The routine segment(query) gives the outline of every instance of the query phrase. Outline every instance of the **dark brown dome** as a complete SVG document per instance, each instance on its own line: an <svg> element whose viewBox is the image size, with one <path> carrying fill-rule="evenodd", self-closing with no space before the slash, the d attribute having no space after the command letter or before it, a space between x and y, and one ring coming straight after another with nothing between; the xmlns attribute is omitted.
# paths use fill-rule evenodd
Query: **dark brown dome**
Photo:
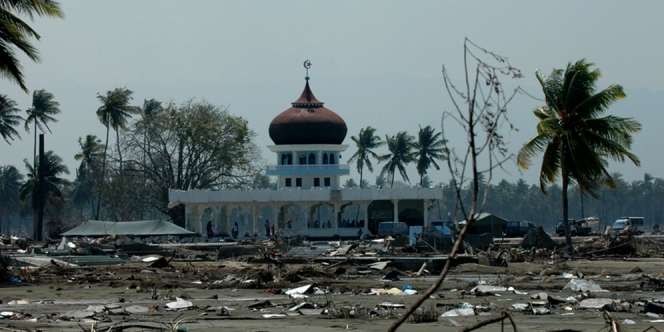
<svg viewBox="0 0 664 332"><path fill-rule="evenodd" d="M344 121L339 115L323 106L324 103L317 100L310 89L308 79L301 95L296 101L292 103L292 107L284 111L274 118L270 125L269 130L270 137L276 145L305 144L342 144L347 132L347 127Z"/></svg>

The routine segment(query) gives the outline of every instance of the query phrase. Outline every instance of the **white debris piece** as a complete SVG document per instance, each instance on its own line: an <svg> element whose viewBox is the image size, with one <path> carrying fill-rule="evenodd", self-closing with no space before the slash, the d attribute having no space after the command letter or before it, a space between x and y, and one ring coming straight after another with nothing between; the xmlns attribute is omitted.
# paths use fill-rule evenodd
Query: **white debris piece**
<svg viewBox="0 0 664 332"><path fill-rule="evenodd" d="M262 317L268 319L274 319L284 318L288 317L284 314L263 314Z"/></svg>
<svg viewBox="0 0 664 332"><path fill-rule="evenodd" d="M601 309L608 305L614 303L614 299L604 298L589 298L582 300L579 304L579 308L584 309Z"/></svg>
<svg viewBox="0 0 664 332"><path fill-rule="evenodd" d="M312 285L313 284L309 284L304 286L303 286L287 290L285 293L287 295L294 298L297 298L298 295L303 295L309 291L311 289Z"/></svg>
<svg viewBox="0 0 664 332"><path fill-rule="evenodd" d="M481 284L471 289L470 293L473 294L492 294L500 292L504 292L508 291L508 288L500 286L496 286L488 285Z"/></svg>
<svg viewBox="0 0 664 332"><path fill-rule="evenodd" d="M449 317L470 316L474 316L475 312L473 308L456 308L458 309L453 309L446 312L441 315L441 317Z"/></svg>
<svg viewBox="0 0 664 332"><path fill-rule="evenodd" d="M572 291L585 292L609 292L603 289L596 283L592 281L584 279L571 279L568 283L564 288Z"/></svg>
<svg viewBox="0 0 664 332"><path fill-rule="evenodd" d="M185 309L189 308L193 306L193 303L191 302L178 297L176 297L176 301L167 303L166 305L169 310L176 310Z"/></svg>
<svg viewBox="0 0 664 332"><path fill-rule="evenodd" d="M623 320L622 324L625 325L634 325L637 323L633 320L629 319L624 319L626 320Z"/></svg>
<svg viewBox="0 0 664 332"><path fill-rule="evenodd" d="M528 304L524 303L516 303L512 304L512 310L517 311L525 311L529 306Z"/></svg>

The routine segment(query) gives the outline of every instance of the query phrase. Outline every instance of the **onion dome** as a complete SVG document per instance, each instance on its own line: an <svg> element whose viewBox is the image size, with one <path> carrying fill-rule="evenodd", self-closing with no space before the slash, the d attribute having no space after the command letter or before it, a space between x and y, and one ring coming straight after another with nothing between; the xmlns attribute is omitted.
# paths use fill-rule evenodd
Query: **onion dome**
<svg viewBox="0 0 664 332"><path fill-rule="evenodd" d="M323 106L324 103L316 99L309 85L309 77L306 77L306 83L303 91L299 98L292 103L292 107L282 112L273 119L269 127L269 134L271 138L276 145L306 144L342 144L347 132L347 127L343 119L333 111Z"/></svg>

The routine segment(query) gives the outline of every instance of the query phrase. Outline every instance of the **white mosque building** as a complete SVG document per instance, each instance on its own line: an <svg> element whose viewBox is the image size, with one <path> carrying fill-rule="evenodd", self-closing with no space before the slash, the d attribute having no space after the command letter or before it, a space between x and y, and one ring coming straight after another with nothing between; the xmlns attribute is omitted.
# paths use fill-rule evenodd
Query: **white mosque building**
<svg viewBox="0 0 664 332"><path fill-rule="evenodd" d="M266 174L277 179L277 189L245 190L194 190L186 191L172 190L169 194L170 206L183 204L185 208L185 228L206 237L211 233L225 235L238 239L253 237L263 238L275 234L281 237L300 236L315 239L350 238L376 235L380 222L403 222L410 226L429 226L430 220L440 220L441 214L438 203L442 197L442 190L416 187L382 188L341 188L342 178L350 174L350 167L343 161L342 154L349 147L343 143L347 133L346 123L338 114L327 108L313 95L307 74L304 90L296 101L292 102L291 107L277 115L270 124L269 134L274 144L268 147L275 155L274 164L267 167Z"/></svg>

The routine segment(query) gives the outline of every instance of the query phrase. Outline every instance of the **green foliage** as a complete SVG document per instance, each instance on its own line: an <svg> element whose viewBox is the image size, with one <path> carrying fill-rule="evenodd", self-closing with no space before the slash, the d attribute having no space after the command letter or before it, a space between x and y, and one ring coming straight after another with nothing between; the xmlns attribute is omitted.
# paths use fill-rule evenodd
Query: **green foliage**
<svg viewBox="0 0 664 332"><path fill-rule="evenodd" d="M44 173L42 177L44 182L40 183L38 172L40 169L39 162L33 167L26 159L25 164L27 171L27 179L20 188L20 199L25 201L31 199L34 208L38 204L37 200L39 195L34 194L40 188L44 188L42 193L45 202L54 199L63 199L63 190L67 182L62 176L69 173L68 169L63 163L62 159L52 151L47 151L44 156L45 164L43 168Z"/></svg>
<svg viewBox="0 0 664 332"><path fill-rule="evenodd" d="M398 171L404 181L409 182L409 180L406 169L406 165L416 160L416 154L412 151L415 147L415 138L404 131L402 131L393 136L386 136L386 141L389 152L386 154L380 157L380 160L386 161L386 162L381 171L381 175L387 175L390 180L390 185L394 186L395 174Z"/></svg>
<svg viewBox="0 0 664 332"><path fill-rule="evenodd" d="M20 202L19 198L20 188L22 184L23 177L15 166L0 166L0 233L7 228L5 225L5 220L12 214L18 214L18 207L20 206Z"/></svg>
<svg viewBox="0 0 664 332"><path fill-rule="evenodd" d="M441 169L437 162L438 161L443 159L444 145L442 137L442 133L434 131L436 130L430 126L423 127L425 128L420 127L418 134L417 141L414 145L417 161L417 166L416 164L417 171L420 176L420 185L425 188L424 181L429 168L433 165L436 170Z"/></svg>
<svg viewBox="0 0 664 332"><path fill-rule="evenodd" d="M128 163L135 165L137 171L144 173L147 179L147 191L153 195L153 204L162 211L166 210L169 189L178 189L182 190L235 188L255 184L257 153L252 141L254 134L249 128L245 119L231 114L226 110L205 102L190 101L182 105L171 104L156 112L149 122L141 121L128 128L123 148L128 153L129 159ZM146 130L146 122L150 128Z"/></svg>
<svg viewBox="0 0 664 332"><path fill-rule="evenodd" d="M18 132L16 128L23 119L20 115L17 114L21 111L17 107L17 103L4 95L0 95L0 136L9 144L15 139L20 137Z"/></svg>
<svg viewBox="0 0 664 332"><path fill-rule="evenodd" d="M354 143L356 147L356 151L349 160L349 163L355 162L356 168L360 175L360 185L364 184L363 177L363 173L365 166L371 172L373 172L372 158L378 160L380 157L374 150L385 143L375 134L376 129L369 126L360 130L358 136L352 136L351 139Z"/></svg>
<svg viewBox="0 0 664 332"><path fill-rule="evenodd" d="M538 120L537 136L530 140L520 151L517 158L518 165L526 170L530 165L533 157L540 152L544 152L540 175L540 184L542 190L562 176L578 183L583 190L592 192L600 179L606 179L611 183L611 177L606 167L609 160L620 161L631 160L634 164L639 165L639 159L629 150L632 143L632 135L640 130L640 124L633 119L604 114L612 103L625 97L622 87L618 85L612 85L601 91L595 93L595 86L600 74L599 70L592 68L592 64L582 60L573 64L569 64L565 71L555 70L546 78L537 75L546 98L546 105L537 109L534 113Z"/></svg>
<svg viewBox="0 0 664 332"><path fill-rule="evenodd" d="M42 16L63 18L63 14L57 1L48 0L2 0L0 3L0 71L5 76L17 83L23 90L27 92L27 87L25 83L21 65L17 55L17 51L21 52L30 59L37 62L39 58L38 50L32 44L31 40L40 38L39 34L23 20L19 16L27 16L30 20L37 16Z"/></svg>
<svg viewBox="0 0 664 332"><path fill-rule="evenodd" d="M30 126L38 127L41 132L45 132L47 129L50 134L51 132L50 128L48 125L49 122L57 122L56 115L60 113L59 104L55 99L55 96L51 93L45 90L35 90L33 93L32 106L26 111L27 115L24 125L26 131L30 131Z"/></svg>

